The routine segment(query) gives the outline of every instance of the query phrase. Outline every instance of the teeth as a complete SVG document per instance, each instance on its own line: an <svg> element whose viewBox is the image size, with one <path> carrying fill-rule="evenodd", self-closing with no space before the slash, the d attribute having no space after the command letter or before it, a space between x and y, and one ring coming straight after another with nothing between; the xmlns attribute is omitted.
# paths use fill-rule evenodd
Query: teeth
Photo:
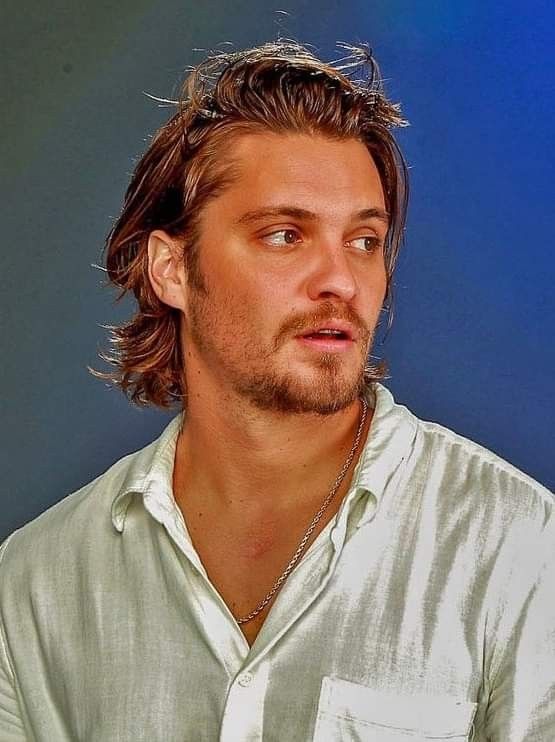
<svg viewBox="0 0 555 742"><path fill-rule="evenodd" d="M330 329L322 329L318 331L318 334L342 334L342 331Z"/></svg>

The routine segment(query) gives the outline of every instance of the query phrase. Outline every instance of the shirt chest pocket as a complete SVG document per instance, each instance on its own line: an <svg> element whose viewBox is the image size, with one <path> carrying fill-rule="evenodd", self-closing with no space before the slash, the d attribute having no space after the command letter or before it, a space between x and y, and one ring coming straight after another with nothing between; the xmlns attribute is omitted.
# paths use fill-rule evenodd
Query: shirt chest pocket
<svg viewBox="0 0 555 742"><path fill-rule="evenodd" d="M424 742L430 740L448 740L452 742L465 742L471 740L472 724L477 704L447 696L416 696L385 694L347 680L325 676L322 682L313 742Z"/></svg>

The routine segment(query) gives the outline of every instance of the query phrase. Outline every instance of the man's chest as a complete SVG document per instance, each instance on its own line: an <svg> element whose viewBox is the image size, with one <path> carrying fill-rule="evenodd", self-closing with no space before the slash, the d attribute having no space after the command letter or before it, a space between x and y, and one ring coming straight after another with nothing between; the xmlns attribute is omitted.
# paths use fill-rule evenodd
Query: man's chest
<svg viewBox="0 0 555 742"><path fill-rule="evenodd" d="M53 703L34 719L36 728L45 730L41 739L131 739L168 740L190 738L230 742L236 739L340 740L353 738L384 742L384 724L394 728L401 716L410 740L448 738L465 741L483 680L483 618L479 600L472 600L462 612L456 599L464 585L454 591L447 573L422 581L411 566L415 558L409 549L392 548L400 540L380 522L353 531L349 540L325 538L301 560L284 585L252 652L246 650L215 589L231 603L240 596L234 615L241 616L253 609L269 590L297 543L298 533L280 541L281 552L269 533L248 547L248 540L239 543L213 528L214 542L197 539L209 582L167 530L136 509L129 517L127 541L114 540L112 551L102 556L111 566L101 575L87 563L73 564L60 554L59 585L49 583L46 594L32 597L31 623L22 620L22 596L10 601L15 617L6 625L20 681L35 697L49 697ZM432 708L446 709L449 699L465 712L455 725L443 724ZM48 679L36 671L48 653ZM259 627L255 620L253 633L244 633L251 645ZM63 620L55 621L52 613L63 605ZM66 735L55 725L60 718L66 719ZM424 699L413 714L411 697ZM64 601L52 601L51 594L65 595Z"/></svg>
<svg viewBox="0 0 555 742"><path fill-rule="evenodd" d="M427 602L423 595L414 594L411 601L401 599L402 584L379 584L379 575L372 577L372 553L360 537L345 547L342 557L332 570L333 550L328 539L292 572L274 612L267 617L268 630L251 653L237 642L237 630L204 577L187 561L174 559L175 550L160 530L160 560L141 571L139 590L132 571L141 560L128 560L115 571L111 583L118 586L110 595L99 592L98 584L87 586L86 612L79 621L75 610L49 646L52 687L48 692L72 733L65 736L55 733L43 739L89 739L128 738L158 740L197 738L207 741L293 739L305 742L353 739L384 742L390 739L424 740L442 738L467 741L475 705L467 700L477 698L483 647L467 647L468 626L453 614L445 615L440 601L434 602L441 614L441 624L449 629L448 641L427 634L427 627L413 621L413 613L423 617ZM253 579L220 566L215 559L210 580L221 594L257 585L265 593L264 580L275 576L256 570ZM46 641L37 637L37 651L29 655L27 685L35 682L37 660ZM28 627L21 627L27 651L34 638ZM253 606L244 602L237 613L247 613ZM416 708L411 697L416 693L423 702ZM456 712L456 727L445 716ZM401 717L405 728L402 737L397 725ZM437 709L450 709L440 719ZM259 599L254 590L250 598L254 604ZM223 550L221 563L231 557Z"/></svg>
<svg viewBox="0 0 555 742"><path fill-rule="evenodd" d="M254 642L278 594L288 578L289 574L337 512L339 504L333 503L322 515L312 530L295 562L291 564L312 521L311 515L303 514L290 521L264 519L240 528L221 522L212 528L207 528L201 520L193 517L187 517L187 527L193 544L212 584L224 601L236 620L246 617L256 611L256 616L239 625L250 646ZM266 605L260 609L260 604L268 597Z"/></svg>

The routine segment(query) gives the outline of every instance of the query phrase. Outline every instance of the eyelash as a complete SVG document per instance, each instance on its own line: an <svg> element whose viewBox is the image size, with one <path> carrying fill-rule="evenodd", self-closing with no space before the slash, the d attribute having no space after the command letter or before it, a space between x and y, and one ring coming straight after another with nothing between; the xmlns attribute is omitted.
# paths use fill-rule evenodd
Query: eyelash
<svg viewBox="0 0 555 742"><path fill-rule="evenodd" d="M365 235L354 239L349 242L360 240L372 240L372 245L369 249L363 251L371 254L379 249L382 245L381 240L377 237L369 235ZM299 233L294 229L282 229L263 235L262 239L274 236L280 234L292 233L298 235ZM289 243L285 242L281 244L284 244L288 246L294 244L294 242Z"/></svg>

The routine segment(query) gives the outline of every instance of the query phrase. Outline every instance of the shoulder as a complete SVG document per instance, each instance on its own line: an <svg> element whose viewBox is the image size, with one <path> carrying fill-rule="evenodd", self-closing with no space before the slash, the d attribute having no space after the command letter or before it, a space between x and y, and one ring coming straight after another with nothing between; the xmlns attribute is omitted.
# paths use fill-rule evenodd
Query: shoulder
<svg viewBox="0 0 555 742"><path fill-rule="evenodd" d="M378 382L372 388L375 404L372 434L367 445L367 462L364 474L369 489L389 481L392 467L399 467L401 485L387 498L387 508L393 517L395 513L410 513L409 519L425 512L431 520L444 519L455 527L463 521L502 534L511 523L534 523L533 528L542 529L551 522L550 528L555 528L554 506L555 497L549 489L488 448L439 423L418 417L412 410L395 399L388 388Z"/></svg>
<svg viewBox="0 0 555 742"><path fill-rule="evenodd" d="M112 506L117 496L126 491L141 491L157 457L161 441L172 437L178 418L174 418L160 437L137 451L121 457L103 473L79 489L69 494L26 524L9 535L0 548L0 589L8 579L12 584L27 584L36 579L45 580L53 563L59 573L62 564L75 571L77 560L86 560L89 555L98 554L101 549L108 546L116 534L112 517Z"/></svg>
<svg viewBox="0 0 555 742"><path fill-rule="evenodd" d="M122 551L129 545L129 540L124 544L115 513L115 504L136 496L137 505L154 477L171 476L170 468L173 464L171 447L177 436L179 417L174 418L158 438L139 450L120 458L102 474L76 491L71 493L10 535L0 546L0 626L20 627L26 627L31 631L34 623L44 625L55 620L65 621L68 608L77 616L82 602L101 585L110 584L114 577L116 565L121 564ZM133 507L134 524L149 523L150 516L144 507Z"/></svg>
<svg viewBox="0 0 555 742"><path fill-rule="evenodd" d="M418 456L423 506L435 509L437 516L446 523L451 522L460 534L472 535L471 542L483 545L487 542L498 546L503 542L516 553L525 546L532 546L539 540L546 544L555 544L555 497L549 489L491 450L438 423L415 418L417 425Z"/></svg>
<svg viewBox="0 0 555 742"><path fill-rule="evenodd" d="M458 497L498 500L509 507L513 506L523 509L543 510L553 508L555 496L549 489L493 451L444 425L418 416L407 407L394 399L392 393L381 384L376 384L375 389L380 427L387 431L379 445L380 450L400 450L413 463L409 468L426 489L441 491L443 498ZM407 431L405 436L398 435L398 431Z"/></svg>
<svg viewBox="0 0 555 742"><path fill-rule="evenodd" d="M419 430L430 458L431 469L454 481L461 487L467 487L472 491L478 489L485 494L491 488L502 497L510 497L517 494L532 504L552 506L554 502L554 494L540 483L494 452L482 445L438 423L418 419Z"/></svg>
<svg viewBox="0 0 555 742"><path fill-rule="evenodd" d="M422 556L433 554L434 563L456 564L460 569L452 574L465 574L475 590L484 592L488 603L496 606L521 605L531 588L555 569L555 497L550 490L493 451L441 424L417 417L403 406L402 416L416 432L408 451L403 483L387 503L387 515L401 522L407 542L412 539Z"/></svg>
<svg viewBox="0 0 555 742"><path fill-rule="evenodd" d="M67 495L32 520L9 535L2 545L0 569L0 576L8 571L20 572L29 561L36 565L57 555L58 559L78 545L83 543L94 534L98 537L107 530L110 523L110 507L111 501L123 484L128 474L144 449L140 450L119 459L103 473L79 489Z"/></svg>
<svg viewBox="0 0 555 742"><path fill-rule="evenodd" d="M502 539L509 529L513 532L529 529L535 532L555 529L554 495L549 489L493 451L444 425L418 416L406 406L396 400L387 388L378 384L376 388L378 421L378 451L379 455L404 459L405 484L389 504L393 509L410 510L414 515L422 510L432 519L444 519L459 531L461 523L471 524L482 533L475 533L480 539L486 531Z"/></svg>

